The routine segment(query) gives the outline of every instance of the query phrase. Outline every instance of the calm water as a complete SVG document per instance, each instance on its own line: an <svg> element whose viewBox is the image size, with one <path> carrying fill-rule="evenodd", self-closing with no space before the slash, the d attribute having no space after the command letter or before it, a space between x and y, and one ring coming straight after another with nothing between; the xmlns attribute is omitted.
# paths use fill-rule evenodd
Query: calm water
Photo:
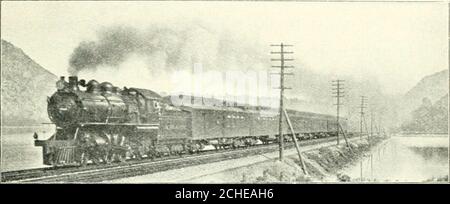
<svg viewBox="0 0 450 204"><path fill-rule="evenodd" d="M45 139L49 137L53 134L55 130L53 125L43 125L39 126L17 127L2 127L1 144L1 170L4 171L33 168L39 167L43 167L42 152L42 147L34 147L34 141L33 136L34 132L38 133L40 139Z"/></svg>
<svg viewBox="0 0 450 204"><path fill-rule="evenodd" d="M449 164L448 151L449 137L440 135L442 136L427 136L403 137L399 136L390 138L373 148L371 152L367 153L363 159L358 163L351 166L343 170L342 173L349 175L355 183L362 180L364 182L423 182L438 178L442 178L449 175Z"/></svg>

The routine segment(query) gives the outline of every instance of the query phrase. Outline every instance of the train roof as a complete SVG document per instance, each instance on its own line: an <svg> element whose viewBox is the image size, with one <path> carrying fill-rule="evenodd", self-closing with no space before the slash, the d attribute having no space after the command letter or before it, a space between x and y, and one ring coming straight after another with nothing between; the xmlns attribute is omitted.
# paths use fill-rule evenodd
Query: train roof
<svg viewBox="0 0 450 204"><path fill-rule="evenodd" d="M278 108L269 107L261 106L256 106L229 101L224 102L223 100L212 98L193 96L192 97L188 95L170 95L162 98L165 102L173 106L177 106L182 109L187 111L202 110L220 111L241 112L261 113L263 111L268 111L276 113L278 116ZM335 119L336 116L303 111L299 111L291 109L287 109L288 115L292 116L322 119L327 120ZM174 99L183 101L176 101L179 103L178 105L174 104L173 98ZM191 103L191 99L194 100L194 104ZM339 117L343 119L345 118Z"/></svg>
<svg viewBox="0 0 450 204"><path fill-rule="evenodd" d="M288 115L293 116L303 117L307 117L312 118L310 117L319 118L323 118L332 119L336 117L336 116L324 114L315 113L311 112L299 111L291 109L287 109ZM340 118L342 118L341 116Z"/></svg>
<svg viewBox="0 0 450 204"><path fill-rule="evenodd" d="M221 111L237 112L246 113L260 113L264 110L271 110L273 114L268 114L268 116L272 116L278 115L278 109L275 108L257 109L253 106L247 107L242 107L214 106L182 106L181 109L189 111L200 110ZM334 120L336 116L323 114L319 114L310 112L298 111L290 109L287 110L289 116L294 116L307 118L311 118L327 120ZM341 119L345 119L346 118L340 117Z"/></svg>
<svg viewBox="0 0 450 204"><path fill-rule="evenodd" d="M257 112L264 109L272 109L270 108L253 106L235 102L233 101L226 101L218 99L186 95L170 95L162 98L167 103L173 106L180 106L187 110L211 110L222 111L245 112Z"/></svg>
<svg viewBox="0 0 450 204"><path fill-rule="evenodd" d="M203 97L186 95L180 94L182 95L170 95L163 97L163 100L167 103L171 104L172 105L188 106L192 106L192 102L193 103L198 106L223 106L224 104L224 100L223 100L212 98ZM234 103L235 102L231 102L227 101L227 103Z"/></svg>
<svg viewBox="0 0 450 204"><path fill-rule="evenodd" d="M252 112L257 113L260 111L251 110L240 107L224 106L208 106L188 105L184 105L180 107L182 108L182 109L190 111L199 110L204 110L217 111L221 111L238 112Z"/></svg>
<svg viewBox="0 0 450 204"><path fill-rule="evenodd" d="M160 100L162 97L157 93L153 91L147 89L135 88L130 88L126 89L129 90L133 91L133 90L139 93L145 97L147 99L153 99Z"/></svg>

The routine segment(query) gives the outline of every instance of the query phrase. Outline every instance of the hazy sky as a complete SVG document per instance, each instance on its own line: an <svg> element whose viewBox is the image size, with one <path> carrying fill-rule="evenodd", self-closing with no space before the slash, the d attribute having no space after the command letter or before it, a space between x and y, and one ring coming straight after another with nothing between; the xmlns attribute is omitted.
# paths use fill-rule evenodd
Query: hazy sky
<svg viewBox="0 0 450 204"><path fill-rule="evenodd" d="M448 68L448 6L444 3L312 3L290 2L1 2L2 9L1 18L2 28L1 32L2 38L11 42L22 49L32 58L48 70L58 75L66 75L70 56L74 48L82 41L95 39L99 27L114 25L128 25L136 27L147 27L154 23L176 25L180 25L195 21L200 21L212 25L215 29L233 33L261 44L269 44L283 42L294 44L295 58L308 68L320 73L361 77L376 77L387 92L400 93L408 90L424 76Z"/></svg>

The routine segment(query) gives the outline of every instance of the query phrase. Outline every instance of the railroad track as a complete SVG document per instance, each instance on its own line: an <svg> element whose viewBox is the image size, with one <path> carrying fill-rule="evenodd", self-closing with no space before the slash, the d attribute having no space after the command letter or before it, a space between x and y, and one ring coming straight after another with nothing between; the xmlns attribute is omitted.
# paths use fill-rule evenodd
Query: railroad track
<svg viewBox="0 0 450 204"><path fill-rule="evenodd" d="M274 143L267 145L259 145L245 148L221 150L217 151L205 151L198 154L166 157L153 160L148 159L138 160L130 160L123 163L115 163L99 165L90 165L83 167L66 167L60 168L50 167L4 172L1 173L2 182L21 182L44 183L77 182L97 182L142 175L173 169L226 160L272 152L278 150L278 144ZM299 141L302 146L317 144L334 140L336 138L327 138ZM285 149L294 147L293 142L286 144Z"/></svg>

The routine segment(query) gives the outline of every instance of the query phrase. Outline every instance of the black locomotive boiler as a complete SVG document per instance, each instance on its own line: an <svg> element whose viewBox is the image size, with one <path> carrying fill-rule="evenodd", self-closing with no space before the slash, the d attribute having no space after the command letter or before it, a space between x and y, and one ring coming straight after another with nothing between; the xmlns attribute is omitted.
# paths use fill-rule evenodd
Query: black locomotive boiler
<svg viewBox="0 0 450 204"><path fill-rule="evenodd" d="M166 155L200 152L207 145L213 145L216 149L225 148L235 148L254 145L261 143L265 144L277 141L278 127L278 114L264 114L271 108L245 105L237 105L213 99L187 97L182 95L162 97L151 90L135 88L118 88L107 82L100 83L94 80L87 82L83 80L78 81L77 76L70 76L68 82L63 77L56 83L57 91L48 100L48 116L56 126L56 132L48 140L39 140L35 133L35 146L42 146L43 152L44 164L56 166L75 165L84 165L89 161L96 163L102 162L123 161L127 158L160 157ZM291 122L297 132L296 137L301 140L335 136L337 131L335 117L328 115L288 110ZM174 103L173 99L182 99L191 98L193 103ZM288 133L288 127L284 126L284 132ZM346 123L341 123L345 130ZM285 137L288 142L289 137Z"/></svg>

